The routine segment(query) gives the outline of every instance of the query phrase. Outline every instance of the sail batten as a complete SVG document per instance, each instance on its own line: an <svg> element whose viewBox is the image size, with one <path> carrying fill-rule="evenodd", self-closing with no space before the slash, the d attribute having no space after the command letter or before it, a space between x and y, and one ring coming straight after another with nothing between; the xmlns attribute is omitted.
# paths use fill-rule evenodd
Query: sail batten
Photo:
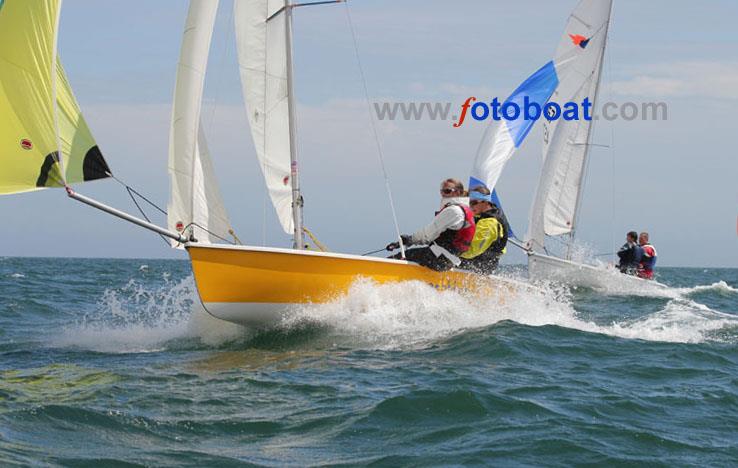
<svg viewBox="0 0 738 468"><path fill-rule="evenodd" d="M32 2L0 2L0 71L0 113L3 117L0 133L0 194L16 193L110 177L110 171L82 115L56 51L56 42L61 0L41 0Z"/></svg>
<svg viewBox="0 0 738 468"><path fill-rule="evenodd" d="M168 210L168 228L200 242L214 242L219 238L225 238L232 229L218 187L201 120L202 96L209 52L219 0L193 0L190 4L184 30L176 81L170 133L169 166L171 189ZM178 241L172 241L173 247L182 247Z"/></svg>
<svg viewBox="0 0 738 468"><path fill-rule="evenodd" d="M556 236L573 233L576 225L576 218L581 198L592 132L593 121L583 119L569 121L559 120L543 122L543 164L539 183L531 209L527 239L529 248L543 249L546 236ZM612 0L583 0L571 15L556 52L556 63L567 61L572 64L560 73L561 81L551 99L557 102L581 102L587 97L594 107L597 100L601 71L606 43L612 4Z"/></svg>

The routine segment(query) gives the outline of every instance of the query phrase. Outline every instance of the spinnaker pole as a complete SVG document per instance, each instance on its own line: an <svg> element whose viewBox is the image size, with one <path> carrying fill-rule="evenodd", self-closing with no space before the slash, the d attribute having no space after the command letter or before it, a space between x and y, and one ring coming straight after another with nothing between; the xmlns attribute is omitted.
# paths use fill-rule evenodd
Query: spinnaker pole
<svg viewBox="0 0 738 468"><path fill-rule="evenodd" d="M173 232L149 222L136 217L122 211L99 202L93 199L75 192L71 187L67 186L66 190L69 197L102 211L144 228L175 240L176 241L184 244L189 240L180 234Z"/></svg>

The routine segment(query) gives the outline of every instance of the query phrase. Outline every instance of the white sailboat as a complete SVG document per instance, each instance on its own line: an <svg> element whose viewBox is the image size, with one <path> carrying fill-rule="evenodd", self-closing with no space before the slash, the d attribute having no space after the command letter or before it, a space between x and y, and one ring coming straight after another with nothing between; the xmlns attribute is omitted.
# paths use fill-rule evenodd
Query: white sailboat
<svg viewBox="0 0 738 468"><path fill-rule="evenodd" d="M612 267L590 265L573 261L571 255L571 246L575 238L578 211L581 204L588 157L592 146L593 120L543 120L543 164L537 190L531 207L525 245L528 256L528 269L530 278L558 280L574 285L594 287L606 287L616 284L644 285L646 281L633 276L624 275ZM597 103L598 94L612 8L612 0L582 0L570 17L556 52L555 62L572 61L571 67L559 75L559 83L551 99L556 102L580 102L587 97L594 107ZM546 240L550 238L563 239L567 245L564 259L548 253Z"/></svg>

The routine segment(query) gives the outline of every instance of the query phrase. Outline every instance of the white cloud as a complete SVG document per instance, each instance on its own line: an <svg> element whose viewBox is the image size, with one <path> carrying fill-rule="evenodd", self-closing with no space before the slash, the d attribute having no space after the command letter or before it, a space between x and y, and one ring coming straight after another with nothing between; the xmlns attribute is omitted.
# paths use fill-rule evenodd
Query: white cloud
<svg viewBox="0 0 738 468"><path fill-rule="evenodd" d="M657 64L649 66L637 71L628 79L612 82L611 87L613 92L620 95L653 98L684 97L710 98L717 99L738 99L738 62L700 61L678 62Z"/></svg>

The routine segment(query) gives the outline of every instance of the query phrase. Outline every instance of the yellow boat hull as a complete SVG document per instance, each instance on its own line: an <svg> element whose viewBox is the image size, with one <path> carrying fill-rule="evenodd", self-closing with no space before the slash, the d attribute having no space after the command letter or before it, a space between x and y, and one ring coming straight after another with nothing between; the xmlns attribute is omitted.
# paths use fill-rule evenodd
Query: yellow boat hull
<svg viewBox="0 0 738 468"><path fill-rule="evenodd" d="M289 311L300 305L330 302L347 293L352 284L359 278L367 278L379 283L410 281L422 281L440 290L455 289L486 295L498 294L502 300L517 287L513 283L494 277L485 277L462 271L437 272L410 262L353 255L271 248L191 244L187 246L199 295L204 306L211 315L227 321L250 326L262 326L276 323Z"/></svg>

